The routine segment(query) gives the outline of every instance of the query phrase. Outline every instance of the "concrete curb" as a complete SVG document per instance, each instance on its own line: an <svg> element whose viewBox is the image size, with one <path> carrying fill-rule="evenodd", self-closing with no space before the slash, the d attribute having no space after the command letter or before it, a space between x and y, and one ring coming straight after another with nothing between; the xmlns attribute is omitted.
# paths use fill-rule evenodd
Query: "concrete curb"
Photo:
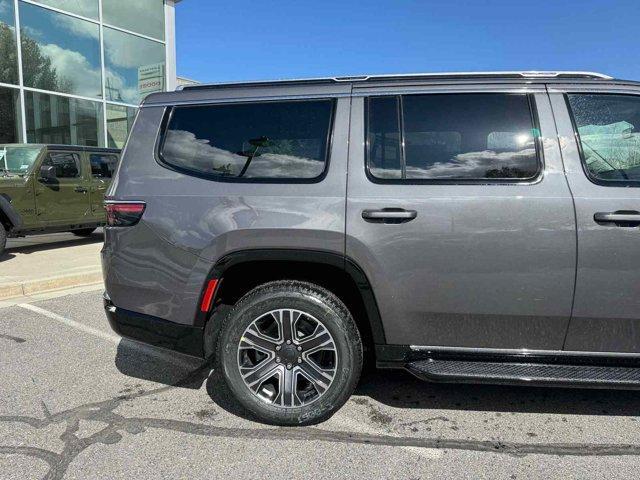
<svg viewBox="0 0 640 480"><path fill-rule="evenodd" d="M49 291L73 287L89 285L101 283L103 279L101 270L79 274L53 277L20 283L0 284L0 300L8 299L13 297L22 296L27 296Z"/></svg>

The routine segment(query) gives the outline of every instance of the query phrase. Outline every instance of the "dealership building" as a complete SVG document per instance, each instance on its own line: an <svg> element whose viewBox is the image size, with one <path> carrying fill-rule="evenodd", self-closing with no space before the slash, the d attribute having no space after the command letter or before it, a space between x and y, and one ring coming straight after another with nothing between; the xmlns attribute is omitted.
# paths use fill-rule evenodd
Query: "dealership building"
<svg viewBox="0 0 640 480"><path fill-rule="evenodd" d="M123 146L140 101L149 93L176 89L175 4L181 0L0 0L0 143L48 143L114 147L119 148Z"/></svg>

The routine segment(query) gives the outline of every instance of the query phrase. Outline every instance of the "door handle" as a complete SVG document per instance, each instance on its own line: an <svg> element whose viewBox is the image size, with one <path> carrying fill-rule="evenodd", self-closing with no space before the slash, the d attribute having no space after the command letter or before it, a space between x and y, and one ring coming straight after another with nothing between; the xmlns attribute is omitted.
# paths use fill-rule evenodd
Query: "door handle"
<svg viewBox="0 0 640 480"><path fill-rule="evenodd" d="M80 193L87 193L88 191L89 190L85 187L80 186L76 186L74 189L75 192Z"/></svg>
<svg viewBox="0 0 640 480"><path fill-rule="evenodd" d="M367 221L385 223L402 223L410 221L417 217L417 212L414 210L407 210L400 208L385 208L376 210L367 209L362 211L362 218Z"/></svg>
<svg viewBox="0 0 640 480"><path fill-rule="evenodd" d="M615 212L598 212L594 214L594 220L598 223L614 223L618 226L636 226L640 225L640 212L634 211L617 211Z"/></svg>

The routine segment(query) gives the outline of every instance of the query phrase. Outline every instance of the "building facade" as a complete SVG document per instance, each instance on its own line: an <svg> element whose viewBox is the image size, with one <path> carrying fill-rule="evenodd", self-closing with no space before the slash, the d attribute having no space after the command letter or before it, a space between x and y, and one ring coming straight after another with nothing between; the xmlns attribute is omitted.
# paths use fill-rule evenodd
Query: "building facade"
<svg viewBox="0 0 640 480"><path fill-rule="evenodd" d="M148 93L176 89L175 0L0 0L0 143L52 143L122 148L140 102Z"/></svg>

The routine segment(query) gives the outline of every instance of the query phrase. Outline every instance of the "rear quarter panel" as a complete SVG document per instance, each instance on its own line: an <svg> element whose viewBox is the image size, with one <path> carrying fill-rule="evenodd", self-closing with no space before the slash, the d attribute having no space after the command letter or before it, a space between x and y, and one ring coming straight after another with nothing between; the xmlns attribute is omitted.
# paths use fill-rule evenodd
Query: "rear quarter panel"
<svg viewBox="0 0 640 480"><path fill-rule="evenodd" d="M261 248L285 248L315 250L344 254L345 242L345 208L348 132L350 101L347 97L337 99L327 175L320 182L311 184L275 183L264 184L218 182L178 173L160 165L155 158L156 143L165 108L161 106L148 106L141 109L115 179L107 193L108 198L119 200L140 200L148 203L140 224L130 228L107 228L102 260L108 294L117 307L155 316L178 323L192 324L197 310L197 303L208 273L219 258L231 252Z"/></svg>

